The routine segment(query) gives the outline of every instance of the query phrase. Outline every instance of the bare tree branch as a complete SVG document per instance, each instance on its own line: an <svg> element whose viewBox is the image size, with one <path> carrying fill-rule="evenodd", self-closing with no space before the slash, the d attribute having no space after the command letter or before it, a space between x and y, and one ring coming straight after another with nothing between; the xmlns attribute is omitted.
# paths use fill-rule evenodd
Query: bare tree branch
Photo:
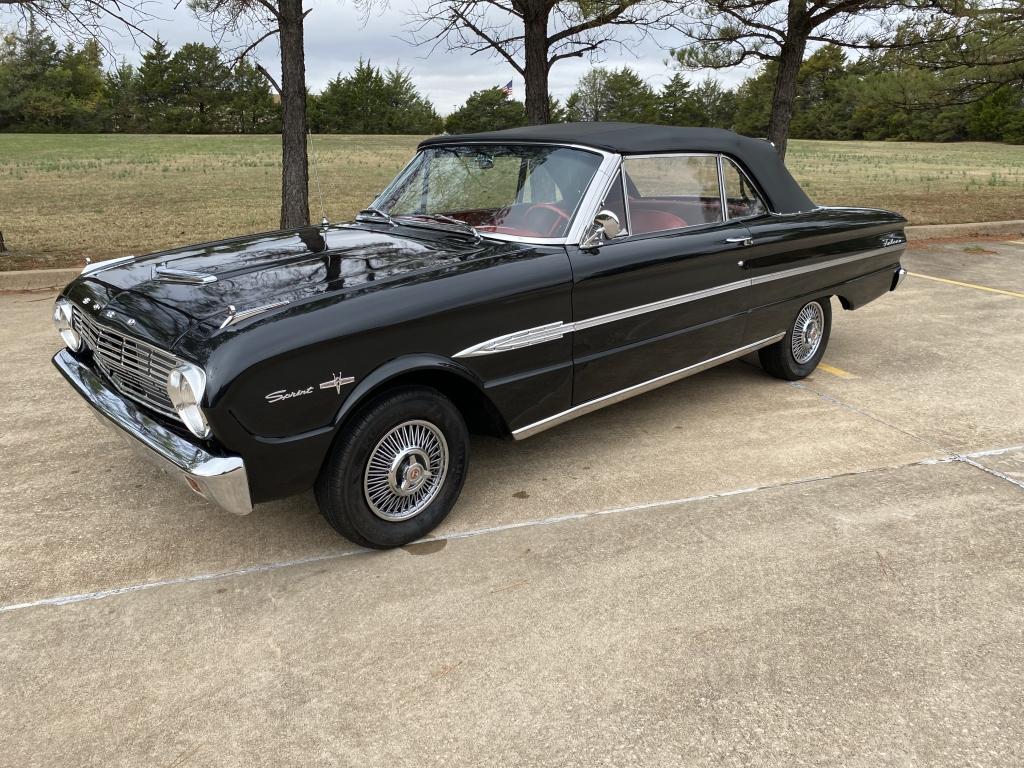
<svg viewBox="0 0 1024 768"><path fill-rule="evenodd" d="M407 16L405 41L425 47L432 53L438 50L467 50L472 54L485 53L505 61L526 80L526 108L530 122L546 122L549 108L547 88L549 70L558 62L570 58L592 58L626 38L637 40L657 29L669 29L678 13L678 6L659 0L604 0L598 3L557 0L425 0Z"/></svg>
<svg viewBox="0 0 1024 768"><path fill-rule="evenodd" d="M112 50L111 37L116 33L125 31L136 41L140 38L153 42L154 37L146 31L145 26L158 18L147 9L154 3L149 0L0 0L0 11L8 10L16 19L18 25L27 25L34 19L71 40L95 39L107 51Z"/></svg>

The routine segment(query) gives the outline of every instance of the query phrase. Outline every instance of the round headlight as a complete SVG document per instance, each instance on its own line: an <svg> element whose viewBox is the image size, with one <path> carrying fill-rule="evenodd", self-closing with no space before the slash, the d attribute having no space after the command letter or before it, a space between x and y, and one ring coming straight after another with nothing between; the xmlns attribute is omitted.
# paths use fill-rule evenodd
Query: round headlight
<svg viewBox="0 0 1024 768"><path fill-rule="evenodd" d="M72 351L79 351L82 346L82 339L80 335L72 326L72 303L61 296L55 303L53 313L53 323L66 346Z"/></svg>
<svg viewBox="0 0 1024 768"><path fill-rule="evenodd" d="M167 385L167 393L176 412L187 428L197 437L205 438L209 436L210 428L200 406L206 385L206 376L203 370L197 366L188 363L184 363L175 368L168 374Z"/></svg>

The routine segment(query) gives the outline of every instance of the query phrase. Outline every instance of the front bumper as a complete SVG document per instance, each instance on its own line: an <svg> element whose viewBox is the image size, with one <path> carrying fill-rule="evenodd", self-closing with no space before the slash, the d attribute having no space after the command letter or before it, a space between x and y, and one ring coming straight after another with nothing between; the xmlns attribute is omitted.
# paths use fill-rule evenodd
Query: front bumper
<svg viewBox="0 0 1024 768"><path fill-rule="evenodd" d="M192 490L229 512L243 516L253 510L244 460L236 456L218 456L163 426L149 416L138 406L118 393L99 376L64 349L54 356L53 363L65 378L93 408L102 422L131 446L135 452L174 475L180 476Z"/></svg>

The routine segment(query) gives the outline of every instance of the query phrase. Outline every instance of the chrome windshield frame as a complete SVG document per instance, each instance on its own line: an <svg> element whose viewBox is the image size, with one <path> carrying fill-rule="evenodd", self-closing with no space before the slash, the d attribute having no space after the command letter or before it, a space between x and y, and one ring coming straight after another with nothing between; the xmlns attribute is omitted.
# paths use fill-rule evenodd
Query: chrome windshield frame
<svg viewBox="0 0 1024 768"><path fill-rule="evenodd" d="M380 208L397 187L404 182L412 171L422 151L438 146L524 146L569 148L601 156L601 162L574 211L566 236L557 238L540 238L482 231L478 234L485 239L543 245L574 245L579 243L593 218L594 205L599 205L609 182L609 178L613 178L621 160L620 155L588 146L566 143L515 141L502 142L492 141L457 141L432 145L418 151L380 194L373 201L369 207Z"/></svg>

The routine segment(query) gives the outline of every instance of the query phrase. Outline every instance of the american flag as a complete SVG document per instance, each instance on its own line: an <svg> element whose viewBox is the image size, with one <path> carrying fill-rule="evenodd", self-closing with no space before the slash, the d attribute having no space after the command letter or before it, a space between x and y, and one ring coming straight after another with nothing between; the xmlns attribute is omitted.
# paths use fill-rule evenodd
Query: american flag
<svg viewBox="0 0 1024 768"><path fill-rule="evenodd" d="M507 98L511 98L512 94L512 90L513 82L511 79L506 85L499 88Z"/></svg>

